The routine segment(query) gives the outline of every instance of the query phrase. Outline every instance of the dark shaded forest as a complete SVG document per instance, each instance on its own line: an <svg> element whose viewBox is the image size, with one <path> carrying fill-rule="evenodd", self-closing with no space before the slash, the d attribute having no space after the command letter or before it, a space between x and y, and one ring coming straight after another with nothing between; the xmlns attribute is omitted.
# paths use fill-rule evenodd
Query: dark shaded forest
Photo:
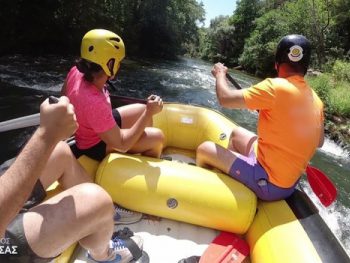
<svg viewBox="0 0 350 263"><path fill-rule="evenodd" d="M126 45L128 56L141 56L165 58L171 58L185 53L185 46L194 42L198 34L197 22L204 20L204 8L194 0L130 0L126 1L118 0L33 0L29 1L19 0L2 0L0 15L1 33L0 54L16 53L43 54L48 53L69 54L79 54L81 37L89 30L95 28L103 28L113 31L122 37Z"/></svg>
<svg viewBox="0 0 350 263"><path fill-rule="evenodd" d="M313 53L308 79L325 104L327 121L326 129L337 135L335 140L350 141L350 95L348 91L350 84L350 0L236 0L236 8L231 16L219 16L212 20L209 28L204 27L205 10L200 0L37 0L1 0L0 19L1 28L0 56L19 53L33 56L54 54L79 56L81 38L89 29L100 28L108 29L120 35L125 41L127 58L142 58L175 59L179 56L187 56L201 59L215 63L219 61L230 67L238 68L248 73L261 77L274 76L274 54L278 41L285 35L294 33L304 35L311 41Z"/></svg>
<svg viewBox="0 0 350 263"><path fill-rule="evenodd" d="M212 62L221 61L230 66L240 66L245 70L258 76L265 76L273 73L273 54L278 41L282 36L292 33L303 34L312 41L314 53L312 65L315 69L329 70L337 60L348 61L350 56L350 0L237 0L235 10L231 16L221 16L212 20L209 28L203 28L205 12L201 1L191 0L78 0L73 1L65 0L1 0L0 22L1 28L0 54L18 53L41 54L49 53L62 54L78 54L82 36L90 29L101 28L112 30L121 36L126 44L127 56L136 57L175 58L180 54L204 59Z"/></svg>

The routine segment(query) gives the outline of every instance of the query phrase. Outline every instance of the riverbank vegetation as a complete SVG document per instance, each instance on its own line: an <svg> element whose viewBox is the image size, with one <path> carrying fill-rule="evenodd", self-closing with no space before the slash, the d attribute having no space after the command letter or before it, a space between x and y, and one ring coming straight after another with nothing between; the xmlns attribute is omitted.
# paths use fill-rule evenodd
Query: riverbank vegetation
<svg viewBox="0 0 350 263"><path fill-rule="evenodd" d="M202 5L195 0L73 0L33 0L29 1L17 0L3 2L0 11L0 20L2 27L0 28L1 38L7 41L0 41L0 54L15 52L36 54L43 53L79 54L82 36L92 28L102 28L111 30L121 36L126 44L127 56L169 58L173 58L177 55L185 53L185 47L196 41L198 28L197 24L204 20L204 10Z"/></svg>
<svg viewBox="0 0 350 263"><path fill-rule="evenodd" d="M312 72L320 72L315 76L308 75L308 79L325 103L327 120L326 129L336 139L344 142L350 149L350 108L349 88L350 84L350 0L237 0L235 10L231 16L220 16L212 20L209 28L204 27L205 10L200 0L83 0L35 0L29 1L13 0L3 2L0 11L1 33L0 54L21 53L45 55L49 53L79 55L80 41L85 32L93 28L103 28L112 30L122 36L126 45L127 57L176 58L179 54L203 59L214 63L220 61L231 67L238 67L246 72L262 78L275 75L273 64L275 48L280 38L286 34L295 33L304 35L313 43Z"/></svg>
<svg viewBox="0 0 350 263"><path fill-rule="evenodd" d="M338 143L350 153L350 91L349 93L350 85L350 63L338 60L326 71L326 72L317 76L307 76L307 80L321 98L325 105L325 115L326 113L325 129L329 137Z"/></svg>
<svg viewBox="0 0 350 263"><path fill-rule="evenodd" d="M279 1L241 0L236 2L237 6L232 16L222 16L212 20L209 28L204 30L200 35L198 54L201 58L212 62L221 61L232 67L237 67L262 78L275 75L274 68L274 54L278 41L282 36L292 33L296 33L304 35L310 40L313 46L313 53L310 73L307 77L311 85L317 92L325 103L326 115L326 131L330 137L350 151L350 20L350 0L303 0L291 1L285 0Z"/></svg>

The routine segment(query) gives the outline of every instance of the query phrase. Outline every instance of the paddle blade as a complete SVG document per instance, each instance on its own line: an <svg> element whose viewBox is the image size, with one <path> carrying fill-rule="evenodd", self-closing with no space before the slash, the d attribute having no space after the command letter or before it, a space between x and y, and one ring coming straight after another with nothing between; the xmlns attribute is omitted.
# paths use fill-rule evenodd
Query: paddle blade
<svg viewBox="0 0 350 263"><path fill-rule="evenodd" d="M249 254L250 252L249 244L243 239L236 234L222 231L211 243L200 258L199 263L242 263Z"/></svg>
<svg viewBox="0 0 350 263"><path fill-rule="evenodd" d="M326 175L322 172L316 168L309 165L306 169L307 178L310 185L313 191L319 199L324 206L327 207L335 201L337 194L337 190L334 185Z"/></svg>

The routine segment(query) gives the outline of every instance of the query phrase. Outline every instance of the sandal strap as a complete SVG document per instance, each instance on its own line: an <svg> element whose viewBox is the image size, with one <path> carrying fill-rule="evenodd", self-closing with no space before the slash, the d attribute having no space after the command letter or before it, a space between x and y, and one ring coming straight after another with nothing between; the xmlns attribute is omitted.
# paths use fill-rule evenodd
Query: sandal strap
<svg viewBox="0 0 350 263"><path fill-rule="evenodd" d="M130 238L125 238L127 239L123 239L124 244L128 249L132 255L135 260L138 260L142 255L142 251L134 241Z"/></svg>
<svg viewBox="0 0 350 263"><path fill-rule="evenodd" d="M179 261L177 262L180 263L198 263L200 259L200 256L193 256L186 258L182 259Z"/></svg>
<svg viewBox="0 0 350 263"><path fill-rule="evenodd" d="M113 238L117 237L118 238L122 239L126 248L129 250L135 260L139 259L142 255L142 251L138 246L133 239L130 238L135 234L127 227L125 227L121 230L119 230L113 234Z"/></svg>
<svg viewBox="0 0 350 263"><path fill-rule="evenodd" d="M116 231L118 232L113 233L112 239L114 239L116 237L122 239L126 239L131 237L135 234L127 227L125 227L121 230Z"/></svg>

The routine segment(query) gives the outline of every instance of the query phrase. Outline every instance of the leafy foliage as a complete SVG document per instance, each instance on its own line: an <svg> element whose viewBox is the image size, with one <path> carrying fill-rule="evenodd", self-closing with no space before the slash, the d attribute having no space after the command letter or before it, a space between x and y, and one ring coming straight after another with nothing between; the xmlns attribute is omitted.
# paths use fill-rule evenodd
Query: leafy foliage
<svg viewBox="0 0 350 263"><path fill-rule="evenodd" d="M243 51L244 45L246 40L249 36L255 26L255 19L258 15L261 5L259 0L243 0L237 2L237 7L234 14L231 17L227 16L221 16L217 17L211 21L210 26L205 32L206 35L202 36L201 57L212 62L220 61L230 66L239 64L238 58Z"/></svg>
<svg viewBox="0 0 350 263"><path fill-rule="evenodd" d="M234 61L238 65L238 59L240 55L243 52L244 46L251 33L252 33L256 26L256 20L260 15L262 11L262 3L258 0L242 0L237 2L237 7L233 15L230 19L230 23L235 29L234 34L235 42L236 42L234 47L233 54L235 58Z"/></svg>
<svg viewBox="0 0 350 263"><path fill-rule="evenodd" d="M308 82L314 89L324 103L328 115L336 115L346 117L350 117L350 93L348 92L348 88L349 82L344 81L343 79L339 79L336 75L327 73L329 74L323 74L319 76L315 77L308 77Z"/></svg>
<svg viewBox="0 0 350 263"><path fill-rule="evenodd" d="M338 48L343 50L343 54L350 60L350 0L335 0L333 8L331 13L335 24L332 25L332 32L333 32L331 40L331 44Z"/></svg>
<svg viewBox="0 0 350 263"><path fill-rule="evenodd" d="M328 112L334 112L334 110L331 105L330 100L331 79L328 75L324 74L320 75L322 76L314 77L308 77L308 81L310 85L315 91L323 102Z"/></svg>
<svg viewBox="0 0 350 263"><path fill-rule="evenodd" d="M272 10L260 17L256 21L256 28L251 35L247 41L242 54L239 60L242 66L249 71L252 72L258 76L274 75L274 55L277 43L281 37L287 33L289 29L287 23L286 23L284 14L279 10Z"/></svg>
<svg viewBox="0 0 350 263"><path fill-rule="evenodd" d="M350 62L340 61L342 60L336 60L334 64L331 72L335 80L336 79L342 81L346 81L350 82Z"/></svg>
<svg viewBox="0 0 350 263"><path fill-rule="evenodd" d="M302 34L310 40L313 46L312 66L319 69L324 69L328 62L334 63L336 59L341 58L350 59L350 8L348 0L271 0L264 1L259 0L239 0L233 15L228 18L229 22L223 21L219 17L211 23L210 27L202 38L201 54L203 58L214 62L216 57L230 65L240 64L247 72L262 76L268 76L273 74L273 55L277 44L280 38L287 34ZM230 45L226 45L228 39L232 41ZM231 28L227 31L228 24Z"/></svg>
<svg viewBox="0 0 350 263"><path fill-rule="evenodd" d="M209 28L198 28L204 19L203 4L198 0L54 0L3 0L0 11L0 31L3 41L0 42L0 54L17 52L36 53L72 53L78 56L81 37L89 30L95 28L105 28L113 31L122 36L125 43L128 56L144 56L172 58L183 54L200 57L213 62L221 61L230 66L241 65L246 71L262 76L273 75L273 58L274 50L279 39L286 34L295 33L302 34L311 40L313 47L312 67L329 71L337 59L350 60L350 0L237 0L235 10L232 15L213 19Z"/></svg>
<svg viewBox="0 0 350 263"><path fill-rule="evenodd" d="M234 26L229 25L229 21L227 16L220 16L211 21L211 24L204 39L204 46L202 50L202 58L206 59L212 62L216 62L221 61L225 63L230 63L230 59L232 58L232 52L234 48L235 43L234 32Z"/></svg>
<svg viewBox="0 0 350 263"><path fill-rule="evenodd" d="M3 25L0 29L1 36L8 41L0 42L0 53L25 52L29 53L46 52L72 52L78 55L81 38L89 30L95 28L103 28L111 30L122 36L126 44L128 55L138 55L162 57L173 57L183 52L183 45L198 38L198 30L197 23L204 20L204 7L195 0L130 0L126 1L118 0L34 0L30 1L20 0L5 0L0 12L0 21Z"/></svg>

